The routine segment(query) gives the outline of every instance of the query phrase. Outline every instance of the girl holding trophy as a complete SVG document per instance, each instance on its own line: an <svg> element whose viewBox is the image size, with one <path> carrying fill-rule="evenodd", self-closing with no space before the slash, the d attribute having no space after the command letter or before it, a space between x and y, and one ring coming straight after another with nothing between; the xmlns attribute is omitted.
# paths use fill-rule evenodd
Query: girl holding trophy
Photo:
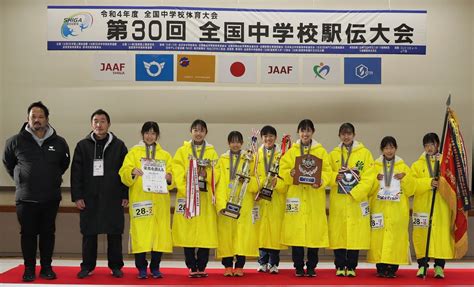
<svg viewBox="0 0 474 287"><path fill-rule="evenodd" d="M174 245L184 247L185 262L189 270L189 278L207 277L205 270L209 257L209 248L217 248L217 235L215 201L215 184L218 179L219 171L215 166L218 156L213 146L205 140L208 130L205 121L197 119L193 122L190 130L192 139L186 142L177 150L173 160L173 177L176 183L177 191L173 221L172 232Z"/></svg>
<svg viewBox="0 0 474 287"><path fill-rule="evenodd" d="M226 153L222 154L219 160L220 176L217 186L216 199L216 210L219 212L217 216L218 238L219 244L216 254L216 258L222 258L222 263L225 268L224 276L235 276L240 277L244 275L243 270L247 256L258 257L257 234L255 222L256 219L253 211L255 194L257 190L257 186L253 173L254 163L252 151L242 151L243 137L241 133L237 131L232 131L228 136L229 149ZM235 268L233 269L233 260L234 256L236 257Z"/></svg>
<svg viewBox="0 0 474 287"><path fill-rule="evenodd" d="M339 136L341 143L333 149L330 154L330 158L334 180L331 180L330 205L329 212L329 235L330 249L334 249L336 272L336 276L356 277L355 269L358 263L359 250L368 250L370 247L370 218L368 196L373 184L374 179L373 158L371 152L361 143L354 140L355 134L355 127L350 123L345 123L340 126L339 132Z"/></svg>
<svg viewBox="0 0 474 287"><path fill-rule="evenodd" d="M260 185L259 189L266 188L265 183L269 184L273 192L270 198L257 198L258 202L259 220L257 220L257 225L259 237L259 259L258 261L259 265L258 272L268 272L272 274L277 274L280 258L280 250L284 250L288 247L281 244L281 228L285 207L285 194L287 187L282 180L273 179L268 178L274 166L279 164L278 162L281 156L281 152L275 144L277 133L276 129L271 126L267 125L262 128L260 133L263 143L258 152L259 153L257 165Z"/></svg>
<svg viewBox="0 0 474 287"><path fill-rule="evenodd" d="M304 247L307 247L306 275L310 277L316 276L315 268L318 262L318 249L329 247L328 228L326 213L326 198L325 187L329 184L332 177L332 171L328 154L322 145L312 138L315 131L312 120L306 119L300 122L297 129L300 138L282 157L280 165L280 174L288 188L286 199L286 207L282 227L282 236L281 243L292 247L292 257L297 277L304 276Z"/></svg>
<svg viewBox="0 0 474 287"><path fill-rule="evenodd" d="M382 139L380 148L383 154L375 161L375 174L377 174L370 194L371 232L370 248L367 255L368 262L372 263L376 263L377 273L377 277L395 278L398 268L400 264L410 264L411 259L409 245L408 226L409 228L409 197L414 195L416 184L414 179L411 175L410 169L400 157L396 156L397 144L395 138L388 136Z"/></svg>
<svg viewBox="0 0 474 287"><path fill-rule="evenodd" d="M136 267L138 271L138 278L143 279L148 277L147 271L148 263L146 259L146 252L151 252L150 272L153 278L161 278L162 274L159 269L161 258L163 252L172 252L172 245L170 223L170 198L168 190L173 189L171 171L171 156L167 151L163 150L158 142L160 131L157 123L149 121L144 124L141 129L142 141L131 149L126 156L119 172L122 182L129 187L129 200L130 228L129 251L134 254Z"/></svg>

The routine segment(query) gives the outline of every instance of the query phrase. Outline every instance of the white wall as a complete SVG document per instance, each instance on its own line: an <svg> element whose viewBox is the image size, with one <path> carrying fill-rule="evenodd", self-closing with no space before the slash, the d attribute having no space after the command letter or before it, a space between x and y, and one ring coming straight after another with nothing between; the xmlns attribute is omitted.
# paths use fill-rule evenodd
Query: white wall
<svg viewBox="0 0 474 287"><path fill-rule="evenodd" d="M449 92L453 94L453 107L459 116L469 150L471 150L472 138L473 84L473 10L471 0L451 1L447 0L337 1L276 0L271 3L267 0L199 1L139 1L144 5L180 5L184 6L349 9L428 9L427 26L427 56L382 55L382 85L354 86L309 87L300 85L273 85L243 86L224 84L170 84L97 82L92 79L90 68L95 52L65 51L47 51L47 11L46 6L51 4L108 5L135 4L129 0L103 1L78 1L2 0L2 33L0 39L3 49L4 88L0 116L3 126L0 135L2 141L18 131L26 116L26 108L32 101L41 100L51 109L50 122L67 139L71 149L89 130L89 116L96 108L104 108L112 115L112 129L130 146L138 141L141 124L147 120L158 120L162 129L162 145L172 153L188 136L189 123L196 118L202 118L209 123L209 141L216 145L219 153L225 151L227 133L233 129L239 129L245 134L268 123L275 124L280 134L287 133L294 135L298 121L304 118L312 118L317 126L316 138L330 150L338 143L337 132L340 123L349 121L355 124L358 138L378 156L378 145L384 135L394 135L399 142L399 153L410 165L422 151L421 138L427 131L441 132L446 99ZM13 185L2 168L0 172L0 186ZM69 186L69 172L65 178L65 184ZM115 52L122 55L129 52Z"/></svg>
<svg viewBox="0 0 474 287"><path fill-rule="evenodd" d="M4 147L3 126L4 126L3 113L4 107L3 101L4 93L4 83L3 79L4 71L4 45L5 41L4 36L4 32L3 32L5 24L4 15L5 5L3 1L0 1L0 108L0 151L3 151ZM3 163L1 168L3 170Z"/></svg>

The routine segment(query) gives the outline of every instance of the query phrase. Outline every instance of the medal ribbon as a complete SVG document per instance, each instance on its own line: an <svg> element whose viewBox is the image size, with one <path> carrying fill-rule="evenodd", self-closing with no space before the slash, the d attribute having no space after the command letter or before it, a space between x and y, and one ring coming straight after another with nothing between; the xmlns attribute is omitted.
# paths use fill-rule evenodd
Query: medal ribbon
<svg viewBox="0 0 474 287"><path fill-rule="evenodd" d="M391 181L393 176L394 170L395 160L393 159L389 161L386 160L384 156L383 161L383 168L384 176L385 186L388 187L391 185ZM388 170L387 164L389 163L390 165L390 170Z"/></svg>
<svg viewBox="0 0 474 287"><path fill-rule="evenodd" d="M345 147L343 143L341 146L341 167L343 168L347 168L349 161L350 156L352 152L352 144L350 147L346 147L347 153L348 153L347 160L348 161L345 161L343 153L344 147Z"/></svg>
<svg viewBox="0 0 474 287"><path fill-rule="evenodd" d="M200 215L200 199L198 179L197 170L197 163L196 159L190 159L189 163L189 167L187 175L186 193L185 216L188 219Z"/></svg>

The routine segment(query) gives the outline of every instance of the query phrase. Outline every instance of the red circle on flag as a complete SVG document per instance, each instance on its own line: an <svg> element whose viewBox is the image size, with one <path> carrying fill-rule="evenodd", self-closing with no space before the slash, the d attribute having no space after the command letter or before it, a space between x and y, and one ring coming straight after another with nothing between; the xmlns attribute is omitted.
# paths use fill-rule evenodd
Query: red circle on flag
<svg viewBox="0 0 474 287"><path fill-rule="evenodd" d="M230 71L232 75L236 77L240 77L244 75L246 69L244 64L240 62L234 62L230 67Z"/></svg>

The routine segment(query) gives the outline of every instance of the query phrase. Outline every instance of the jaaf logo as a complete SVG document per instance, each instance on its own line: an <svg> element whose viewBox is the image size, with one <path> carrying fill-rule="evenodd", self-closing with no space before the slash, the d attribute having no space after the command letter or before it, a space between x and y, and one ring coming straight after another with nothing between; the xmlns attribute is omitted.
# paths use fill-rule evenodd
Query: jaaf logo
<svg viewBox="0 0 474 287"><path fill-rule="evenodd" d="M148 62L143 62L145 68L147 73L150 77L156 77L160 75L165 65L165 62L159 63L155 61L154 61L147 63Z"/></svg>
<svg viewBox="0 0 474 287"><path fill-rule="evenodd" d="M63 38L73 37L77 36L85 30L91 27L93 23L93 16L89 13L85 12L81 12L73 15L69 17L65 18L61 27L61 34Z"/></svg>
<svg viewBox="0 0 474 287"><path fill-rule="evenodd" d="M321 79L326 80L326 76L329 74L330 70L330 66L329 65L325 65L322 61L319 65L314 65L313 67L313 71L315 75L316 78L320 78Z"/></svg>
<svg viewBox="0 0 474 287"><path fill-rule="evenodd" d="M135 65L136 69L136 81L174 81L174 64L173 62L174 56L170 54L136 54L136 61Z"/></svg>

